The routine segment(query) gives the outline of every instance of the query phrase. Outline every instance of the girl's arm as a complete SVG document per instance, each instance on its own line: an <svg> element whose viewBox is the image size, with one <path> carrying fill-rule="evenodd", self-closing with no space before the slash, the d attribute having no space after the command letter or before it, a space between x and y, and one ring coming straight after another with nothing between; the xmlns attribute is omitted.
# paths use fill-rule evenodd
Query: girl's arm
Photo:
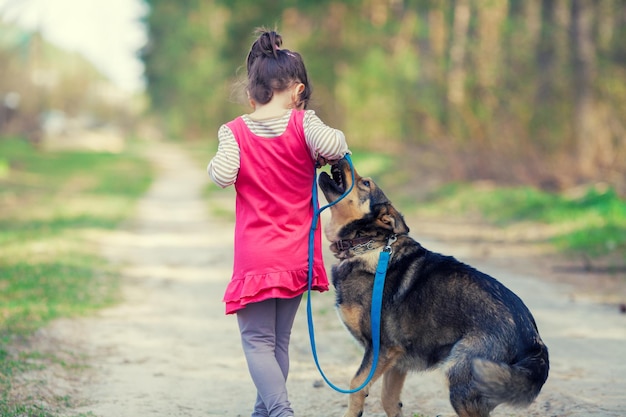
<svg viewBox="0 0 626 417"><path fill-rule="evenodd" d="M240 166L240 150L235 138L231 130L226 125L222 125L218 132L218 140L219 140L217 153L209 163L207 169L209 175L213 181L219 186L224 188L235 183Z"/></svg>
<svg viewBox="0 0 626 417"><path fill-rule="evenodd" d="M350 152L343 133L341 130L335 129L325 125L313 110L307 110L304 117L303 124L306 141L311 151L313 158L317 160L321 157L328 162L336 161L342 158L345 154Z"/></svg>

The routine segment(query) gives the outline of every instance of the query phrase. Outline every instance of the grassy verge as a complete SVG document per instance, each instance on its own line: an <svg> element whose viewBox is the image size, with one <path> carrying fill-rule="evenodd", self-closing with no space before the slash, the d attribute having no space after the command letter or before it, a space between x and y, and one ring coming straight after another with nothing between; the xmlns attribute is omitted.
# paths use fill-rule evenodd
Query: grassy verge
<svg viewBox="0 0 626 417"><path fill-rule="evenodd" d="M613 189L602 186L593 186L564 194L547 193L530 187L496 187L477 184L449 184L432 195L419 209L424 212L458 215L477 215L496 225L505 226L521 222L531 223L533 227L550 227L553 231L548 240L565 253L584 253L591 257L611 257L619 259L626 259L626 202L617 195Z"/></svg>
<svg viewBox="0 0 626 417"><path fill-rule="evenodd" d="M42 409L33 397L25 403L16 403L10 394L14 378L20 373L41 363L32 360L32 352L26 353L19 349L20 342L55 318L81 315L110 304L117 298L116 272L98 253L98 248L87 239L87 235L99 230L113 229L128 216L137 198L145 192L151 180L151 167L131 150L119 155L100 153L72 152L40 152L25 141L15 139L0 139L0 153L3 162L0 173L0 298L0 416L50 416L49 410Z"/></svg>

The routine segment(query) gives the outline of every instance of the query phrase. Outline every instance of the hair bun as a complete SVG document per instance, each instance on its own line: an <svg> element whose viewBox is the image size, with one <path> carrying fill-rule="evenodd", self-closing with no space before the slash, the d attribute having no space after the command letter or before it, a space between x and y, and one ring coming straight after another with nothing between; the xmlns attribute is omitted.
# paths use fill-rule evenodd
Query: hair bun
<svg viewBox="0 0 626 417"><path fill-rule="evenodd" d="M260 55L271 56L277 57L277 52L282 45L282 37L276 31L272 31L261 28L257 30L258 35L257 41L253 45L253 50L256 49L256 56Z"/></svg>

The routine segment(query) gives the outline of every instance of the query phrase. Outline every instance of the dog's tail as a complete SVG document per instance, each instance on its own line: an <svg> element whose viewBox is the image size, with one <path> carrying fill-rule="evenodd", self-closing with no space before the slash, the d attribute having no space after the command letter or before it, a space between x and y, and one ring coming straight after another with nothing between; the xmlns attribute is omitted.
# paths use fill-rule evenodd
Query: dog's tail
<svg viewBox="0 0 626 417"><path fill-rule="evenodd" d="M494 362L489 360L478 358L473 360L473 371L476 387L484 396L495 404L506 403L515 406L528 406L536 398L547 378L549 369L547 348L542 343L537 351L518 362L512 365Z"/></svg>

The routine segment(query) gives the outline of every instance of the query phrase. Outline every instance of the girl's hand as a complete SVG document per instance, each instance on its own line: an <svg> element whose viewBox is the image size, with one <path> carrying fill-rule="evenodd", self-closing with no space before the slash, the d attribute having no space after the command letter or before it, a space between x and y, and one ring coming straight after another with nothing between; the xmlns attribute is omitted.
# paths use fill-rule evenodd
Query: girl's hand
<svg viewBox="0 0 626 417"><path fill-rule="evenodd" d="M328 159L320 155L319 155L317 159L317 166L320 167L321 167L327 164L333 165L337 163L341 158L332 159Z"/></svg>

